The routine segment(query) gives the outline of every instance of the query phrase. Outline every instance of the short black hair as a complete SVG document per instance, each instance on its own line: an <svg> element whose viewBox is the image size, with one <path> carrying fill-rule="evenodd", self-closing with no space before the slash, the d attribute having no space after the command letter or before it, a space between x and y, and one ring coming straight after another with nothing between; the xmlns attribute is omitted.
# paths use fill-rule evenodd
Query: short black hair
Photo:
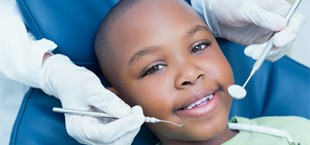
<svg viewBox="0 0 310 145"><path fill-rule="evenodd" d="M110 70L108 69L109 65L108 64L112 62L106 62L103 58L107 57L108 53L108 47L110 47L108 37L109 34L112 26L113 26L114 22L118 20L120 17L121 16L133 6L135 5L142 0L121 0L113 7L105 17L102 22L96 36L95 43L95 49L96 55L98 59L102 71L104 72L104 70Z"/></svg>

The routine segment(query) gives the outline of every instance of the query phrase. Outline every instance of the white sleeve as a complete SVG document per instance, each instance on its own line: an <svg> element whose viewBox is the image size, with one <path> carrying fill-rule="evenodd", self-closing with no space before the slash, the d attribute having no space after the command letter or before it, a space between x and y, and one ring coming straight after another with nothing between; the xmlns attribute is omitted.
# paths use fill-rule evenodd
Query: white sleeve
<svg viewBox="0 0 310 145"><path fill-rule="evenodd" d="M39 88L39 78L41 71L43 56L46 52L50 52L58 46L52 42L45 39L35 40L27 35L27 30L22 20L20 12L17 6L15 1L0 1L0 64L0 77L8 78L23 84Z"/></svg>

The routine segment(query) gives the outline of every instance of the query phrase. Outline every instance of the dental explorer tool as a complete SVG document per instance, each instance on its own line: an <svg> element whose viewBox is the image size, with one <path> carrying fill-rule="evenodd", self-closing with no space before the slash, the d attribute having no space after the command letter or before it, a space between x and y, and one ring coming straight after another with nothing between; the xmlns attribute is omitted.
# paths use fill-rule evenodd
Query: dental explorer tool
<svg viewBox="0 0 310 145"><path fill-rule="evenodd" d="M275 32L270 36L272 36L270 40L267 43L262 53L253 66L249 76L246 81L242 87L238 85L235 84L228 87L228 93L235 99L242 99L246 96L246 92L245 87L249 81L256 72L259 69L266 58L270 51L273 46L274 40L274 36ZM285 17L285 19L289 24L289 21L298 7L302 0L296 0L288 12Z"/></svg>
<svg viewBox="0 0 310 145"><path fill-rule="evenodd" d="M101 112L84 111L80 110L71 109L63 108L53 107L53 111L55 112L62 113L73 114L78 115L82 115L96 117L101 117L105 118L118 119L117 117L114 117L105 113ZM177 126L180 127L184 126L189 120L187 120L181 124L176 123L171 121L165 120L161 120L154 117L145 117L145 122L148 123L169 123Z"/></svg>

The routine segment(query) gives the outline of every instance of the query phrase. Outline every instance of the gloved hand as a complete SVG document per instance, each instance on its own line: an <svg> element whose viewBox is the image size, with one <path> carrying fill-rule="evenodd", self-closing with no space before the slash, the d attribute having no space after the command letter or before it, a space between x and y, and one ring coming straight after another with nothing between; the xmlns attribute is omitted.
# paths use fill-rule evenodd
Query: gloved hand
<svg viewBox="0 0 310 145"><path fill-rule="evenodd" d="M103 87L99 79L90 71L83 67L79 67L75 65L64 55L57 54L52 56L45 60L40 81L41 88L47 93L59 98L62 104L63 108L77 109L82 110L89 110L103 111L113 116L122 119L114 120L112 123L110 119L99 118L69 114L65 114L66 126L67 132L80 143L87 144L123 145L130 144L138 132L145 119L141 107L138 106L131 108L114 94Z"/></svg>
<svg viewBox="0 0 310 145"><path fill-rule="evenodd" d="M215 36L224 38L243 45L250 45L245 50L245 54L256 59L262 53L265 43L270 37L273 31L277 32L274 36L274 47L267 58L268 60L275 61L283 56L290 43L292 43L298 34L304 22L304 18L301 13L295 12L295 13L288 24L284 17L291 6L284 0L192 0L192 6L202 15L203 15L208 25Z"/></svg>

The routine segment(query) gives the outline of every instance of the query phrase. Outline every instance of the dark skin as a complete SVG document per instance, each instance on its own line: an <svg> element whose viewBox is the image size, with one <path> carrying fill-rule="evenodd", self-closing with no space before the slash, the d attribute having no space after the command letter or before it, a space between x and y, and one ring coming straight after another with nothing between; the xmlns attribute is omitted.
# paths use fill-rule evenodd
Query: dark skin
<svg viewBox="0 0 310 145"><path fill-rule="evenodd" d="M177 144L216 145L223 143L233 137L236 133L229 129L227 124L228 116L232 100L226 90L234 82L232 72L228 62L222 53L213 35L211 34L203 20L183 1L151 0L146 0L138 3L123 14L113 25L108 35L109 41L108 55L105 55L106 59L113 63L106 75L114 87L114 92L118 94L125 102L133 106L140 105L143 109L145 115L181 123L189 119L189 122L184 126L180 128L172 125L163 123L157 124L147 124L150 129L157 135L164 144L171 145ZM202 103L192 108L187 108L192 104L207 97L213 96L209 101Z"/></svg>

